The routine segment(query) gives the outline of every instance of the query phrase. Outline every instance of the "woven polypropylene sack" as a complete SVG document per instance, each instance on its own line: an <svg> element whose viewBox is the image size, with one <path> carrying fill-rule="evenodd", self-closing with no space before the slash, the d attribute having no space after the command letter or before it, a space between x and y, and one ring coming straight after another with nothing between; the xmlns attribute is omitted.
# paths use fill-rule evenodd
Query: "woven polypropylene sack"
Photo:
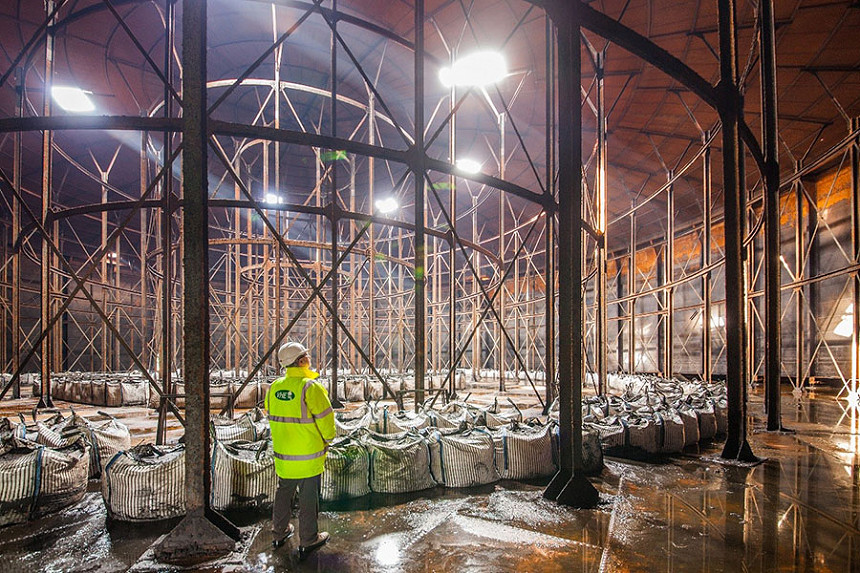
<svg viewBox="0 0 860 573"><path fill-rule="evenodd" d="M696 414L698 419L699 433L700 440L710 440L714 438L717 433L717 421L713 405L709 400L703 400L701 401L692 401L690 407Z"/></svg>
<svg viewBox="0 0 860 573"><path fill-rule="evenodd" d="M28 520L39 486L41 456L43 448L22 449L15 447L0 457L0 526L24 522Z"/></svg>
<svg viewBox="0 0 860 573"><path fill-rule="evenodd" d="M547 425L533 426L515 423L499 427L493 434L496 468L502 479L534 479L553 475L556 471L556 467L553 461L551 427Z"/></svg>
<svg viewBox="0 0 860 573"><path fill-rule="evenodd" d="M658 426L660 437L660 442L659 451L663 453L677 453L682 451L685 445L684 423L679 414L675 411L670 410L654 413L654 418Z"/></svg>
<svg viewBox="0 0 860 573"><path fill-rule="evenodd" d="M626 426L619 417L612 416L601 420L587 421L583 421L583 427L597 434L599 438L602 448L606 450L621 447L628 445L628 438Z"/></svg>
<svg viewBox="0 0 860 573"><path fill-rule="evenodd" d="M271 438L271 429L268 422L268 419L264 411L255 407L247 412L246 414L253 425L255 433L255 441Z"/></svg>
<svg viewBox="0 0 860 573"><path fill-rule="evenodd" d="M102 483L102 492L109 515L113 518L122 521L153 521L167 519L183 515L186 511L185 480L185 454L184 445L170 446L141 445L124 452L117 453L105 467Z"/></svg>
<svg viewBox="0 0 860 573"><path fill-rule="evenodd" d="M407 431L419 430L427 427L431 424L428 416L422 413L415 413L402 411L391 414L387 408L383 410L382 423L382 433L391 434L395 434Z"/></svg>
<svg viewBox="0 0 860 573"><path fill-rule="evenodd" d="M436 430L427 436L430 453L430 465L432 475L435 481L444 486L454 488L479 486L498 481L499 475L495 466L495 451L493 439L485 430L467 430L463 432L447 433Z"/></svg>
<svg viewBox="0 0 860 573"><path fill-rule="evenodd" d="M727 405L727 400L724 398L718 398L712 399L713 407L716 420L717 434L722 435L727 433L728 426L727 417L728 406Z"/></svg>
<svg viewBox="0 0 860 573"><path fill-rule="evenodd" d="M344 394L345 400L352 402L359 402L365 400L365 382L362 378L357 380L346 380L344 383Z"/></svg>
<svg viewBox="0 0 860 573"><path fill-rule="evenodd" d="M583 454L583 470L586 475L595 475L601 473L603 466L603 453L600 438L597 432L583 428L582 434ZM552 458L557 467L560 465L560 441L559 426L554 422L552 422Z"/></svg>
<svg viewBox="0 0 860 573"><path fill-rule="evenodd" d="M331 501L361 497L371 492L369 480L370 468L370 458L367 450L356 438L347 437L334 440L329 447L325 463L325 469L322 477L321 488L321 498L326 501Z"/></svg>
<svg viewBox="0 0 860 573"><path fill-rule="evenodd" d="M115 419L110 419L100 422L88 422L88 433L91 447L90 466L90 476L95 477L101 474L106 464L120 451L128 450L131 446L131 439L130 432L127 426Z"/></svg>
<svg viewBox="0 0 860 573"><path fill-rule="evenodd" d="M257 433L253 421L249 415L245 414L234 420L218 416L213 416L212 421L215 437L217 441L231 441L235 440L254 441L257 439Z"/></svg>
<svg viewBox="0 0 860 573"><path fill-rule="evenodd" d="M424 439L416 433L406 433L387 435L368 433L363 437L362 442L367 449L370 460L370 486L372 491L380 493L403 493L428 489L435 485L430 470L430 456L428 447Z"/></svg>
<svg viewBox="0 0 860 573"><path fill-rule="evenodd" d="M356 431L363 429L370 429L376 431L376 417L371 406L367 404L365 404L355 410L347 412L337 412L335 415L335 421L336 435L340 437L349 435Z"/></svg>
<svg viewBox="0 0 860 573"><path fill-rule="evenodd" d="M236 398L234 406L238 408L254 408L259 400L258 395L259 382L255 380L250 382L249 382ZM241 381L231 385L231 392L234 393L241 387Z"/></svg>
<svg viewBox="0 0 860 573"><path fill-rule="evenodd" d="M678 414L683 422L684 426L685 446L689 446L697 444L700 440L699 421L695 410L683 404L680 404L677 410Z"/></svg>
<svg viewBox="0 0 860 573"><path fill-rule="evenodd" d="M217 510L268 506L272 504L278 484L271 441L262 440L257 442L235 441L230 443L218 442L214 444L212 458L212 487L211 504Z"/></svg>
<svg viewBox="0 0 860 573"><path fill-rule="evenodd" d="M655 453L659 452L662 444L660 429L657 424L653 419L646 417L631 417L627 419L628 439L628 445L639 448L649 453Z"/></svg>
<svg viewBox="0 0 860 573"><path fill-rule="evenodd" d="M69 448L57 449L46 447L42 449L40 470L41 476L39 488L32 517L36 518L52 514L80 500L86 492L89 472L89 454L84 441L79 441Z"/></svg>
<svg viewBox="0 0 860 573"><path fill-rule="evenodd" d="M147 404L149 397L149 393L150 387L148 381L139 381L131 382L121 381L122 404L125 406L136 405L143 405ZM177 392L183 391L177 387Z"/></svg>

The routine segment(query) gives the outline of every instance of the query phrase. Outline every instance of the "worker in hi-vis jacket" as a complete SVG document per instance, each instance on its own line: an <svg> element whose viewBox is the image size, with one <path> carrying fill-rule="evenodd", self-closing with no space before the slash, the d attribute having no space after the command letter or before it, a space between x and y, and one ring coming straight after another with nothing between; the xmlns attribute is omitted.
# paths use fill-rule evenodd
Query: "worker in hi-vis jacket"
<svg viewBox="0 0 860 573"><path fill-rule="evenodd" d="M273 507L273 547L281 547L295 530L291 522L291 500L297 488L299 492L299 554L304 555L325 544L329 537L328 532L318 532L318 517L320 486L328 445L336 434L333 410L326 389L314 380L320 375L311 369L308 349L298 342L288 342L279 348L278 357L280 365L285 368L285 375L273 383L266 395L265 401L273 442L275 468L279 479Z"/></svg>

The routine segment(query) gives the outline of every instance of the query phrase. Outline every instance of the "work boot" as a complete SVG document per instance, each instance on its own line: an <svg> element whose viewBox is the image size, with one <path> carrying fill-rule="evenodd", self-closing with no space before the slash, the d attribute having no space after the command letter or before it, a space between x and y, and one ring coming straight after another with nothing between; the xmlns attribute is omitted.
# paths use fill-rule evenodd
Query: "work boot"
<svg viewBox="0 0 860 573"><path fill-rule="evenodd" d="M324 531L323 532L319 532L315 540L307 545L303 545L299 547L299 554L300 558L304 558L310 553L323 545L328 541L329 537L329 533Z"/></svg>
<svg viewBox="0 0 860 573"><path fill-rule="evenodd" d="M278 548L284 545L287 539L291 537L294 532L294 528L293 524L289 524L286 533L282 535L278 535L273 532L273 539L272 544L274 548Z"/></svg>

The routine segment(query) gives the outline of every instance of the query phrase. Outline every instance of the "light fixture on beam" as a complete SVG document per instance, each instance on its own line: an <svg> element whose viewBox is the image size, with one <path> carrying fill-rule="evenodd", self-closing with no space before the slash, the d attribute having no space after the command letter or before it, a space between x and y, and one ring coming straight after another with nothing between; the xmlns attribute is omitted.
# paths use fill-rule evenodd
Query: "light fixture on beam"
<svg viewBox="0 0 860 573"><path fill-rule="evenodd" d="M445 67L440 70L439 78L444 87L461 86L469 86L480 87L489 85L499 81L508 75L507 65L504 57L501 53L492 51L479 51L458 59L449 67Z"/></svg>
<svg viewBox="0 0 860 573"><path fill-rule="evenodd" d="M95 106L89 96L90 92L85 91L77 87L63 86L52 86L51 93L54 100L63 110L71 112L80 113L90 112L95 110Z"/></svg>
<svg viewBox="0 0 860 573"><path fill-rule="evenodd" d="M482 164L477 161L473 159L467 158L461 158L456 161L456 166L458 170L464 173L471 174L475 174L480 173L482 168Z"/></svg>
<svg viewBox="0 0 860 573"><path fill-rule="evenodd" d="M389 198L380 199L375 202L376 211L382 214L389 214L395 211L400 207L397 201L394 197L387 197Z"/></svg>

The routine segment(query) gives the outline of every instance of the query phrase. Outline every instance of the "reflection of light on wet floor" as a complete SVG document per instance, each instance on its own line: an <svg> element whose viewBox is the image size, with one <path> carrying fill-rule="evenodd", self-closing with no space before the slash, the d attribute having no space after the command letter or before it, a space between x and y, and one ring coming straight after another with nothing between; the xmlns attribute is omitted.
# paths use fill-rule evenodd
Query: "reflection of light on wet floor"
<svg viewBox="0 0 860 573"><path fill-rule="evenodd" d="M490 539L497 541L516 544L554 546L580 545L602 549L592 545L577 541L531 531L519 528L461 515L456 515L453 521L463 530L473 535Z"/></svg>
<svg viewBox="0 0 860 573"><path fill-rule="evenodd" d="M375 559L378 564L385 567L391 567L395 566L400 562L401 558L400 544L398 542L397 535L386 536L380 540L374 552Z"/></svg>

